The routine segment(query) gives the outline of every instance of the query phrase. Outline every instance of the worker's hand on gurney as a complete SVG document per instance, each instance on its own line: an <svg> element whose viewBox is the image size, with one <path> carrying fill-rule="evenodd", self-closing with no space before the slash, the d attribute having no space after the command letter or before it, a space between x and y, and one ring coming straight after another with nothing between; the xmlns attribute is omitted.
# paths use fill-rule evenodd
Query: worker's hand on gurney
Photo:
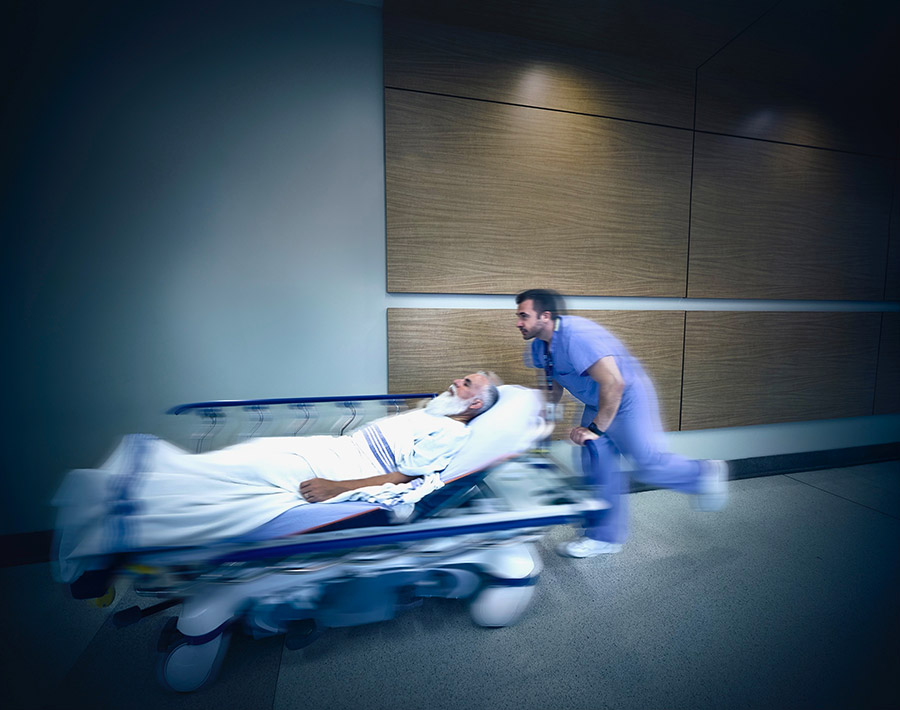
<svg viewBox="0 0 900 710"><path fill-rule="evenodd" d="M570 431L570 438L575 445L583 446L587 441L600 438L597 434L593 432L588 428L579 426L574 428Z"/></svg>
<svg viewBox="0 0 900 710"><path fill-rule="evenodd" d="M308 502L313 503L326 501L344 492L366 487L382 485L386 483L400 484L410 482L414 478L397 472L393 473L360 479L341 481L336 481L320 478L311 478L300 483L299 490L301 496Z"/></svg>

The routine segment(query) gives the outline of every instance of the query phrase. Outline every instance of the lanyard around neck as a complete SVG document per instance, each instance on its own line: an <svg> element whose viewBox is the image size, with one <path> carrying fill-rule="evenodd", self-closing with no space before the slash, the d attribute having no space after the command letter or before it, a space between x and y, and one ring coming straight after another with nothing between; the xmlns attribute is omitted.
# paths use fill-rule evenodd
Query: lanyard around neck
<svg viewBox="0 0 900 710"><path fill-rule="evenodd" d="M552 389L553 377L553 368L554 370L553 360L551 352L551 343L545 341L541 341L544 343L544 368L546 379L547 390ZM554 325L554 336L559 333L561 324L561 318L557 318Z"/></svg>

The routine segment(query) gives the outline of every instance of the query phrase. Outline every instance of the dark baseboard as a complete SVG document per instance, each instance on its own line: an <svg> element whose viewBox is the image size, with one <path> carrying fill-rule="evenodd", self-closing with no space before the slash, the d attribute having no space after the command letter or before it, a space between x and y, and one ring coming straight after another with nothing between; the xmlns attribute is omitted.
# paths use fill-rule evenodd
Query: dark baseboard
<svg viewBox="0 0 900 710"><path fill-rule="evenodd" d="M900 441L892 443L827 450L736 459L729 461L729 471L731 480L736 480L809 471L837 468L896 460L900 459ZM632 481L630 492L637 492L655 490L654 486Z"/></svg>
<svg viewBox="0 0 900 710"><path fill-rule="evenodd" d="M45 562L50 561L53 532L48 530L25 533L0 535L0 567L6 567Z"/></svg>
<svg viewBox="0 0 900 710"><path fill-rule="evenodd" d="M896 460L900 460L900 441L892 443L848 448L738 459L730 461L730 475L733 480L843 467ZM46 562L50 561L53 532L48 530L25 533L0 535L0 568ZM631 492L654 490L653 486L632 481Z"/></svg>
<svg viewBox="0 0 900 710"><path fill-rule="evenodd" d="M837 468L896 460L900 459L900 442L829 450L733 460L730 465L732 478L737 479Z"/></svg>

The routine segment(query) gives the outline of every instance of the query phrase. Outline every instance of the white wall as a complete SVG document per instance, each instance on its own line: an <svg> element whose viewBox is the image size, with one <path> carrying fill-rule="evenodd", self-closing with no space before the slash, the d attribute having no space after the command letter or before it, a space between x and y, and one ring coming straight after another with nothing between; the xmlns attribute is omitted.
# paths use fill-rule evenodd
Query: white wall
<svg viewBox="0 0 900 710"><path fill-rule="evenodd" d="M3 209L3 232L13 254L4 267L6 332L13 335L6 350L8 402L4 412L4 489L0 534L49 528L53 518L48 503L66 468L95 466L123 433L142 431L165 435L172 423L161 413L173 404L204 399L378 393L386 389L385 260L381 11L377 6L323 1L250 4L136 4L128 11L59 8L32 16L34 31L22 38L23 75L10 102L17 112L7 153L15 160L5 177L12 186Z"/></svg>

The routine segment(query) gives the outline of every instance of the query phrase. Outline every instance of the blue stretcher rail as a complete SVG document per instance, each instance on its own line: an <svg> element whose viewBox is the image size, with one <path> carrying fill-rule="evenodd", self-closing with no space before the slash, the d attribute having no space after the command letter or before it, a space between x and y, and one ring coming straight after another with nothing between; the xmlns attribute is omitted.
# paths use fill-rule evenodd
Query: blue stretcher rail
<svg viewBox="0 0 900 710"><path fill-rule="evenodd" d="M174 406L166 412L167 414L178 415L188 411L234 407L254 407L274 405L306 404L344 402L379 401L397 401L402 400L432 398L436 397L438 393L415 393L413 394L379 395L368 395L328 397L278 398L274 398L243 400L226 400L189 403Z"/></svg>

